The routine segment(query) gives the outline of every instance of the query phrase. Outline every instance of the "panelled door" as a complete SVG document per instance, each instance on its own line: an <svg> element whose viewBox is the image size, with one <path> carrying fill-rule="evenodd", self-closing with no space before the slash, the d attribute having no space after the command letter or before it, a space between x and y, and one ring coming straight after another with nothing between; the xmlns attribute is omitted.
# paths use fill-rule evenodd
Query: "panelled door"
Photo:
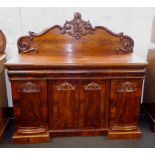
<svg viewBox="0 0 155 155"><path fill-rule="evenodd" d="M16 81L12 82L11 87L12 85L12 91L14 110L14 114L17 133L27 133L33 134L31 133L41 132L45 131L48 125L48 118L47 99L47 87L46 81L42 80L34 80L26 81L22 80L20 81Z"/></svg>
<svg viewBox="0 0 155 155"><path fill-rule="evenodd" d="M49 117L50 121L50 129L56 130L71 129L77 129L78 127L78 102L79 104L78 97L78 92L79 88L78 83L77 81L67 80L56 80L52 81L49 81L48 85L49 87L48 101L50 106L50 113Z"/></svg>
<svg viewBox="0 0 155 155"><path fill-rule="evenodd" d="M106 128L107 126L107 119L106 112L107 108L106 99L106 93L107 85L106 81L94 80L84 80L80 82L80 99L79 106L80 104L79 113L79 123L80 129L95 129Z"/></svg>
<svg viewBox="0 0 155 155"><path fill-rule="evenodd" d="M49 81L48 82L48 101L50 109L49 110L49 123L50 129L55 130L70 130L77 129L75 130L96 129L107 128L108 120L107 115L108 117L108 113L106 109L108 105L107 99L108 95L108 93L106 94L107 85L107 81L97 80L55 80L51 80Z"/></svg>
<svg viewBox="0 0 155 155"><path fill-rule="evenodd" d="M138 122L140 111L141 92L142 90L142 80L135 80L128 79L124 80L111 80L111 84L110 103L110 122L109 124L111 129L114 130L132 130L137 129Z"/></svg>

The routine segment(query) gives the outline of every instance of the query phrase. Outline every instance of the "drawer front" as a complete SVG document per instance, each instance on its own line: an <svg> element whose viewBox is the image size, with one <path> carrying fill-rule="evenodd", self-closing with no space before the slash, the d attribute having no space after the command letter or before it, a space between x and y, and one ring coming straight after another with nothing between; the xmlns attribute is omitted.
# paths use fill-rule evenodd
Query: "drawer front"
<svg viewBox="0 0 155 155"><path fill-rule="evenodd" d="M141 99L142 83L144 81L140 80L135 80L127 79L125 80L111 80L111 84L110 103L110 120L109 124L111 129L114 130L133 130L137 129L138 125L138 121L140 113L140 103Z"/></svg>
<svg viewBox="0 0 155 155"><path fill-rule="evenodd" d="M80 80L84 79L86 80L89 78L87 77L94 79L102 79L109 78L110 74L109 76L110 71L109 73L109 68L107 67L103 68L103 67L99 69L93 68L89 69L81 68L82 69L76 68L69 69L63 68L65 69L51 69L47 68L46 71L46 75L47 79L54 80L61 79L59 80L69 79L67 80L72 79L77 80L82 79Z"/></svg>
<svg viewBox="0 0 155 155"><path fill-rule="evenodd" d="M42 80L34 81L30 80L32 81L12 81L11 85L12 87L12 93L14 110L15 124L15 125L17 132L25 134L36 132L40 132L44 131L48 124L47 125L48 120L47 97L47 90L46 81Z"/></svg>

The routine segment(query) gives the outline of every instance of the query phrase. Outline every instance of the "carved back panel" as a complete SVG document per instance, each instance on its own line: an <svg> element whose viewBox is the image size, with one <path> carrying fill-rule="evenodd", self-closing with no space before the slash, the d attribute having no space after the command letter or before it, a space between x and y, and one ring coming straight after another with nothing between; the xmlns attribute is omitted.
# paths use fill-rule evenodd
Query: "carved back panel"
<svg viewBox="0 0 155 155"><path fill-rule="evenodd" d="M104 27L98 26L94 28L92 26L89 22L90 21L83 21L81 18L81 14L79 13L75 13L74 15L74 19L70 21L66 21L66 22L63 27L57 25L50 28L46 30L39 34L30 31L28 36L24 36L20 38L19 39L17 43L18 44L18 48L20 53L33 53L37 54L46 53L72 53L77 54L75 53L86 54L106 54L125 53L129 53L133 52L134 41L129 36L125 35L123 35L123 33L116 34Z"/></svg>
<svg viewBox="0 0 155 155"><path fill-rule="evenodd" d="M6 39L4 34L0 29L0 53L4 53L4 52L6 45Z"/></svg>

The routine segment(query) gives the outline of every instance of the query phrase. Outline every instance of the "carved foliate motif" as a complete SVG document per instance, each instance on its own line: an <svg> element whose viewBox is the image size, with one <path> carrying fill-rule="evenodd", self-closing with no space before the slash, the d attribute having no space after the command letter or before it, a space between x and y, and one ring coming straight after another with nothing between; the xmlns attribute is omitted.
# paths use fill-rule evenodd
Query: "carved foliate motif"
<svg viewBox="0 0 155 155"><path fill-rule="evenodd" d="M129 82L124 82L126 83L121 83L117 88L117 92L136 92L137 90L137 85L133 83Z"/></svg>
<svg viewBox="0 0 155 155"><path fill-rule="evenodd" d="M89 84L84 86L84 89L87 90L100 90L101 89L100 85L94 82L90 83Z"/></svg>
<svg viewBox="0 0 155 155"><path fill-rule="evenodd" d="M27 93L40 92L41 91L39 86L38 86L34 83L28 82L24 84L22 84L22 85L18 87L18 92Z"/></svg>
<svg viewBox="0 0 155 155"><path fill-rule="evenodd" d="M74 14L74 19L70 21L66 21L66 22L63 27L62 29L62 33L65 34L66 34L66 33L75 38L78 39L83 36L85 35L94 33L94 31L90 23L88 22L90 21L83 21L81 18L81 14L77 12L77 13Z"/></svg>
<svg viewBox="0 0 155 155"><path fill-rule="evenodd" d="M75 90L75 86L74 86L71 84L67 82L64 83L57 86L57 90Z"/></svg>

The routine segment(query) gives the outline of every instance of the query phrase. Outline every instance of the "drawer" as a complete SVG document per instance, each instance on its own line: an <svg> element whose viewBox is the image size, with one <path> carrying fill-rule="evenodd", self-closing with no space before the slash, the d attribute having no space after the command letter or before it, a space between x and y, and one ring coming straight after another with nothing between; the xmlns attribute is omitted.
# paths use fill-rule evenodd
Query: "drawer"
<svg viewBox="0 0 155 155"><path fill-rule="evenodd" d="M46 78L49 79L85 79L92 78L101 79L108 78L109 76L109 70L108 68L104 68L102 69L65 69L61 70L53 69L54 70L50 69L47 69L46 72Z"/></svg>

